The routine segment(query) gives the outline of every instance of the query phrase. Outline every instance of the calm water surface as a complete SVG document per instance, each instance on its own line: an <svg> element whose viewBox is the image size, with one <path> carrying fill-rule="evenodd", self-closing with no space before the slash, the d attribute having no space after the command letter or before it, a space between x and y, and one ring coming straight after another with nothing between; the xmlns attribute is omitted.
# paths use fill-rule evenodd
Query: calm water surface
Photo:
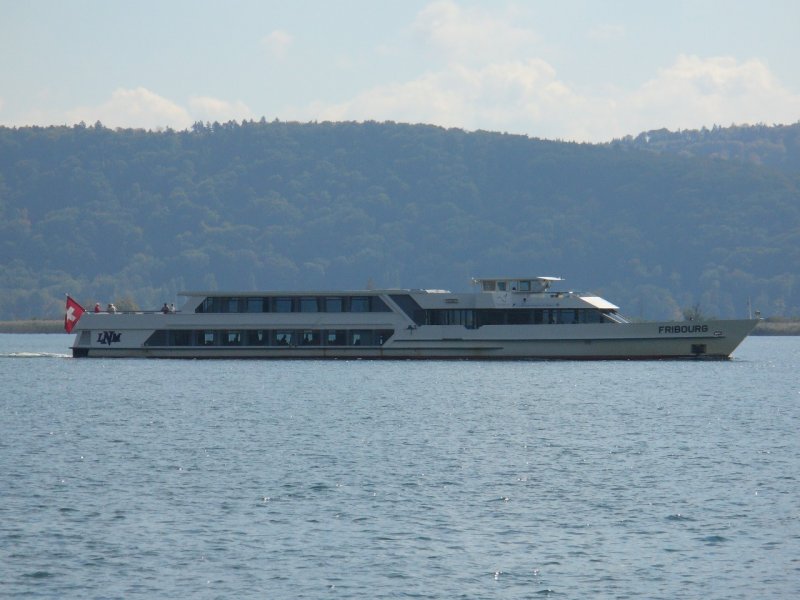
<svg viewBox="0 0 800 600"><path fill-rule="evenodd" d="M797 598L800 592L800 338L748 338L730 362L553 362L181 361L68 359L69 335L0 335L0 597L51 598L543 598Z"/></svg>

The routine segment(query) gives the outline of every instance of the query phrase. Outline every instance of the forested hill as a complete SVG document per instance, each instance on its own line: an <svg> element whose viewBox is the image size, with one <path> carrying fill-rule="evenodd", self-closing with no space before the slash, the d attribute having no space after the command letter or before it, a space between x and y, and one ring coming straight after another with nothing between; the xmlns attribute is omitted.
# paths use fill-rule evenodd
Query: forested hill
<svg viewBox="0 0 800 600"><path fill-rule="evenodd" d="M554 142L509 135L387 123L269 123L265 121L194 126L190 132L111 130L101 126L0 129L0 319L59 316L66 291L85 304L114 300L154 309L186 289L250 290L382 287L386 286L467 289L472 276L554 275L566 277L565 287L603 294L633 317L672 317L688 306L719 316L745 316L748 300L765 315L800 315L800 178L797 171L767 164L641 149L632 143L594 145ZM798 161L796 146L786 146L787 161Z"/></svg>
<svg viewBox="0 0 800 600"><path fill-rule="evenodd" d="M632 148L660 153L676 153L689 157L707 157L744 162L773 167L786 172L800 173L800 122L790 125L778 125L770 127L765 125L720 127L715 125L712 129L686 130L673 132L666 129L654 130L642 133L635 137L631 136L612 142L614 146Z"/></svg>

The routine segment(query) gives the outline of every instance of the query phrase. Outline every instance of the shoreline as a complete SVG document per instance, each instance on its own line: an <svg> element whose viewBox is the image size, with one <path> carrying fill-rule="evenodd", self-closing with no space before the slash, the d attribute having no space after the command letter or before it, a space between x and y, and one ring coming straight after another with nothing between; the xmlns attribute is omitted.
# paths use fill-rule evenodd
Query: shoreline
<svg viewBox="0 0 800 600"><path fill-rule="evenodd" d="M49 334L54 333L66 333L64 329L64 321L59 319L23 319L25 320L0 321L0 333L18 333L22 334L45 333Z"/></svg>
<svg viewBox="0 0 800 600"><path fill-rule="evenodd" d="M21 334L42 334L65 333L63 320L57 319L28 319L26 320L0 321L0 334L16 333ZM775 320L765 319L759 323L750 335L755 336L795 336L800 335L800 319L787 319Z"/></svg>

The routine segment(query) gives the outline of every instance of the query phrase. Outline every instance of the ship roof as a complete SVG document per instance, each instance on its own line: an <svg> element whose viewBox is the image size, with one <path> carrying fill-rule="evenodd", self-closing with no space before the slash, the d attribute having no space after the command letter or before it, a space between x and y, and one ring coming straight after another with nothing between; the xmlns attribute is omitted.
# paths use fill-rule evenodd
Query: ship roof
<svg viewBox="0 0 800 600"><path fill-rule="evenodd" d="M581 300L585 301L592 306L599 309L618 310L619 307L598 296L580 296Z"/></svg>

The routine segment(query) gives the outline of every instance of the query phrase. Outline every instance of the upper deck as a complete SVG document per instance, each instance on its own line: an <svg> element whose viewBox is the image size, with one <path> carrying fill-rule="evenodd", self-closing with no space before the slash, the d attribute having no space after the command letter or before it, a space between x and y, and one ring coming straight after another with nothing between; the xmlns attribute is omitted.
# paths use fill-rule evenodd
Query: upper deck
<svg viewBox="0 0 800 600"><path fill-rule="evenodd" d="M478 286L482 292L502 292L535 293L544 292L548 290L553 282L562 280L561 278L555 277L537 276L539 277L531 277L513 278L509 277L495 278L473 278L472 283Z"/></svg>

